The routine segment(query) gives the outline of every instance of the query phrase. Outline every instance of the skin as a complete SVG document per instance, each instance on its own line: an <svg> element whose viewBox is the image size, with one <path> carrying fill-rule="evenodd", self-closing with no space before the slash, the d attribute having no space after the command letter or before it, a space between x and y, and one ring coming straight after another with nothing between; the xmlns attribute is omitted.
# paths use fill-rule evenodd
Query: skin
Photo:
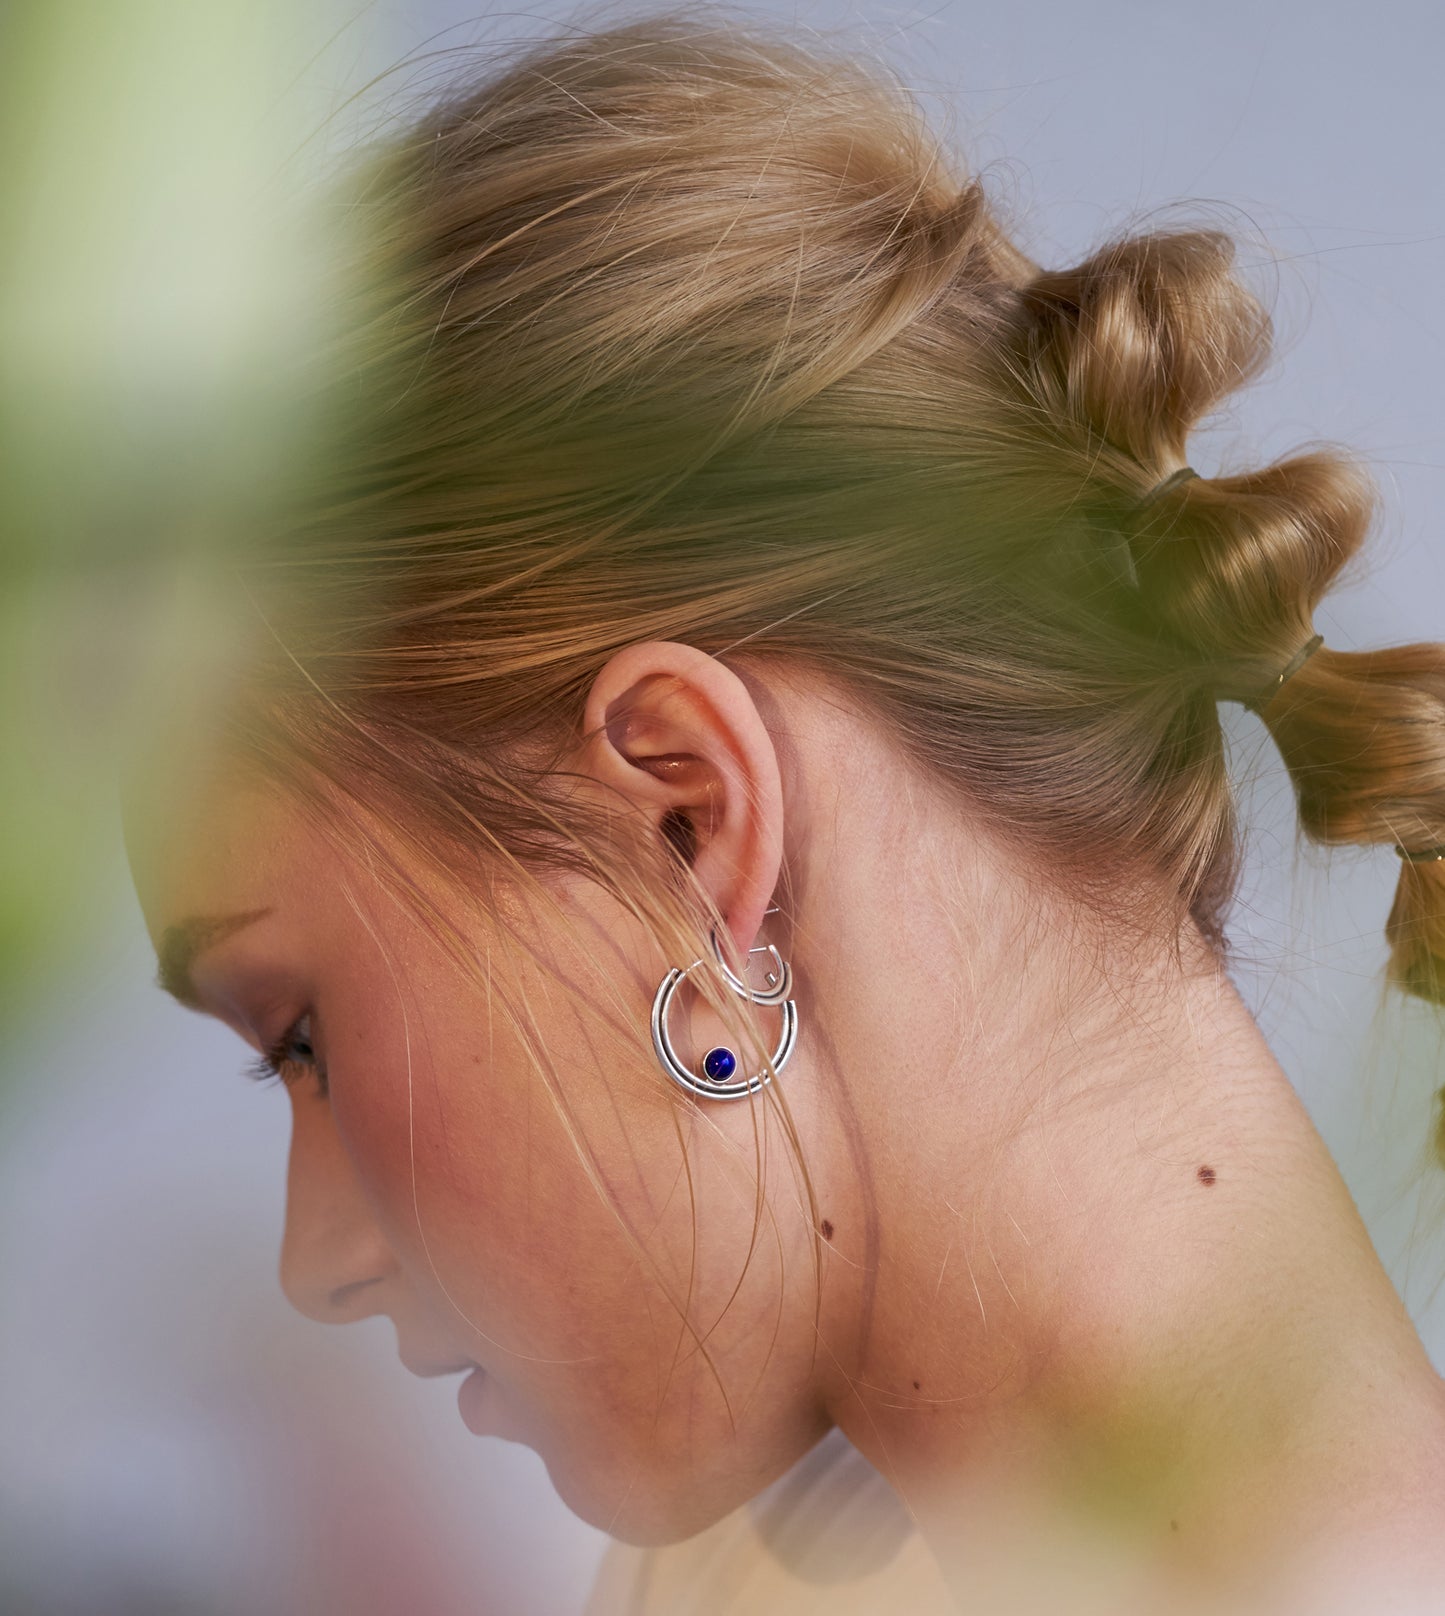
<svg viewBox="0 0 1445 1616"><path fill-rule="evenodd" d="M198 762L127 815L132 866L154 944L196 915L257 915L197 954L195 1004L262 1050L305 1012L330 1094L304 1066L289 1073L293 1125L281 1283L293 1305L323 1323L389 1314L403 1360L422 1373L469 1361L485 1368L487 1428L535 1448L574 1511L633 1543L666 1543L699 1531L786 1471L835 1423L887 1475L917 1518L961 1599L1008 1609L1136 1610L1360 1610L1391 1586L1445 1590L1445 1394L1329 1155L1249 1014L1190 924L1172 949L1087 914L909 766L874 723L821 678L653 640L622 649L596 675L574 764L585 784L650 816L687 815L696 836L695 873L727 919L735 953L772 941L793 967L800 1041L781 1081L817 1195L824 1265L815 1283L815 1229L771 1108L690 1102L654 1061L646 1021L665 960L626 910L581 882L557 882L563 916L536 913L496 985L531 1006L566 1086L560 1109L480 983L277 791ZM722 1032L704 1006L686 1040L700 1055ZM479 926L468 931L479 961L504 945Z"/></svg>

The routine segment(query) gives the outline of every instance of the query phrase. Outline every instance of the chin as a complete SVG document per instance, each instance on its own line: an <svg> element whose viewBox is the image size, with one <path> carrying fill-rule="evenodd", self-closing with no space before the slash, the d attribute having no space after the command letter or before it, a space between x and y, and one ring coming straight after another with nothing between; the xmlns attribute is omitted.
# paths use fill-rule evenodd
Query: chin
<svg viewBox="0 0 1445 1616"><path fill-rule="evenodd" d="M692 1538L747 1502L754 1493L731 1490L719 1477L700 1477L694 1472L664 1471L645 1466L628 1475L619 1464L600 1461L595 1468L584 1468L574 1463L558 1463L543 1454L550 1479L560 1498L577 1517L626 1544L641 1548L662 1547Z"/></svg>

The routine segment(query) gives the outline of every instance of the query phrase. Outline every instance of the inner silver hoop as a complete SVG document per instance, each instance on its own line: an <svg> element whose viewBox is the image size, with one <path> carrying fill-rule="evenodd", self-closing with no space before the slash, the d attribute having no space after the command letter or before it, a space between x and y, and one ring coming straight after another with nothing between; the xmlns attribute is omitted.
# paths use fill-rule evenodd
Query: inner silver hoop
<svg viewBox="0 0 1445 1616"><path fill-rule="evenodd" d="M789 997L791 986L791 968L773 944L760 945L750 950L749 955L766 950L771 953L777 968L767 974L768 987L762 990L755 989L748 983L738 978L725 961L717 937L716 926L709 928L709 940L712 951L728 983L738 994L759 1004L780 1003Z"/></svg>
<svg viewBox="0 0 1445 1616"><path fill-rule="evenodd" d="M654 1047L661 1064L679 1084L697 1096L710 1099L737 1099L759 1092L770 1080L769 1070L718 1085L690 1070L677 1055L668 1033L667 1020L672 998L687 974L705 961L698 959L685 968L672 967L660 984L652 1005L651 1030ZM708 934L712 950L731 990L757 1004L779 1004L783 1016L779 1043L772 1057L772 1070L781 1071L796 1044L798 1018L796 1002L787 997L791 982L791 969L773 945L764 945L776 962L776 969L768 973L769 986L759 993L737 977L723 960L714 929ZM764 951L761 946L749 953Z"/></svg>

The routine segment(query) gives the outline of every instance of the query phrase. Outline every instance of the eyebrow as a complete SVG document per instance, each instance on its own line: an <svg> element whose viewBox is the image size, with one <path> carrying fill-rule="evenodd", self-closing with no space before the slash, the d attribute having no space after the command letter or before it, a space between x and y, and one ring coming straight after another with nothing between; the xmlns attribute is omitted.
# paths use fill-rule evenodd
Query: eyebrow
<svg viewBox="0 0 1445 1616"><path fill-rule="evenodd" d="M199 997L191 976L192 967L198 955L272 912L269 907L235 914L191 917L165 930L158 947L157 985L188 1008L200 1009Z"/></svg>

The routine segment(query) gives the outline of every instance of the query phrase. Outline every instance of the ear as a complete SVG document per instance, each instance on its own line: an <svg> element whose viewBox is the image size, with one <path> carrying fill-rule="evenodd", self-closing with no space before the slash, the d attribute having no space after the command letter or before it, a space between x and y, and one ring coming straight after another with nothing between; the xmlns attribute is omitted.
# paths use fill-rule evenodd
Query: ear
<svg viewBox="0 0 1445 1616"><path fill-rule="evenodd" d="M783 846L783 806L780 770L773 741L743 680L715 658L684 643L658 640L636 643L615 654L598 673L585 706L582 767L603 785L618 790L653 819L662 838L669 815L684 815L692 831L694 874L727 922L737 953L729 962L740 973L773 898L780 872Z"/></svg>

